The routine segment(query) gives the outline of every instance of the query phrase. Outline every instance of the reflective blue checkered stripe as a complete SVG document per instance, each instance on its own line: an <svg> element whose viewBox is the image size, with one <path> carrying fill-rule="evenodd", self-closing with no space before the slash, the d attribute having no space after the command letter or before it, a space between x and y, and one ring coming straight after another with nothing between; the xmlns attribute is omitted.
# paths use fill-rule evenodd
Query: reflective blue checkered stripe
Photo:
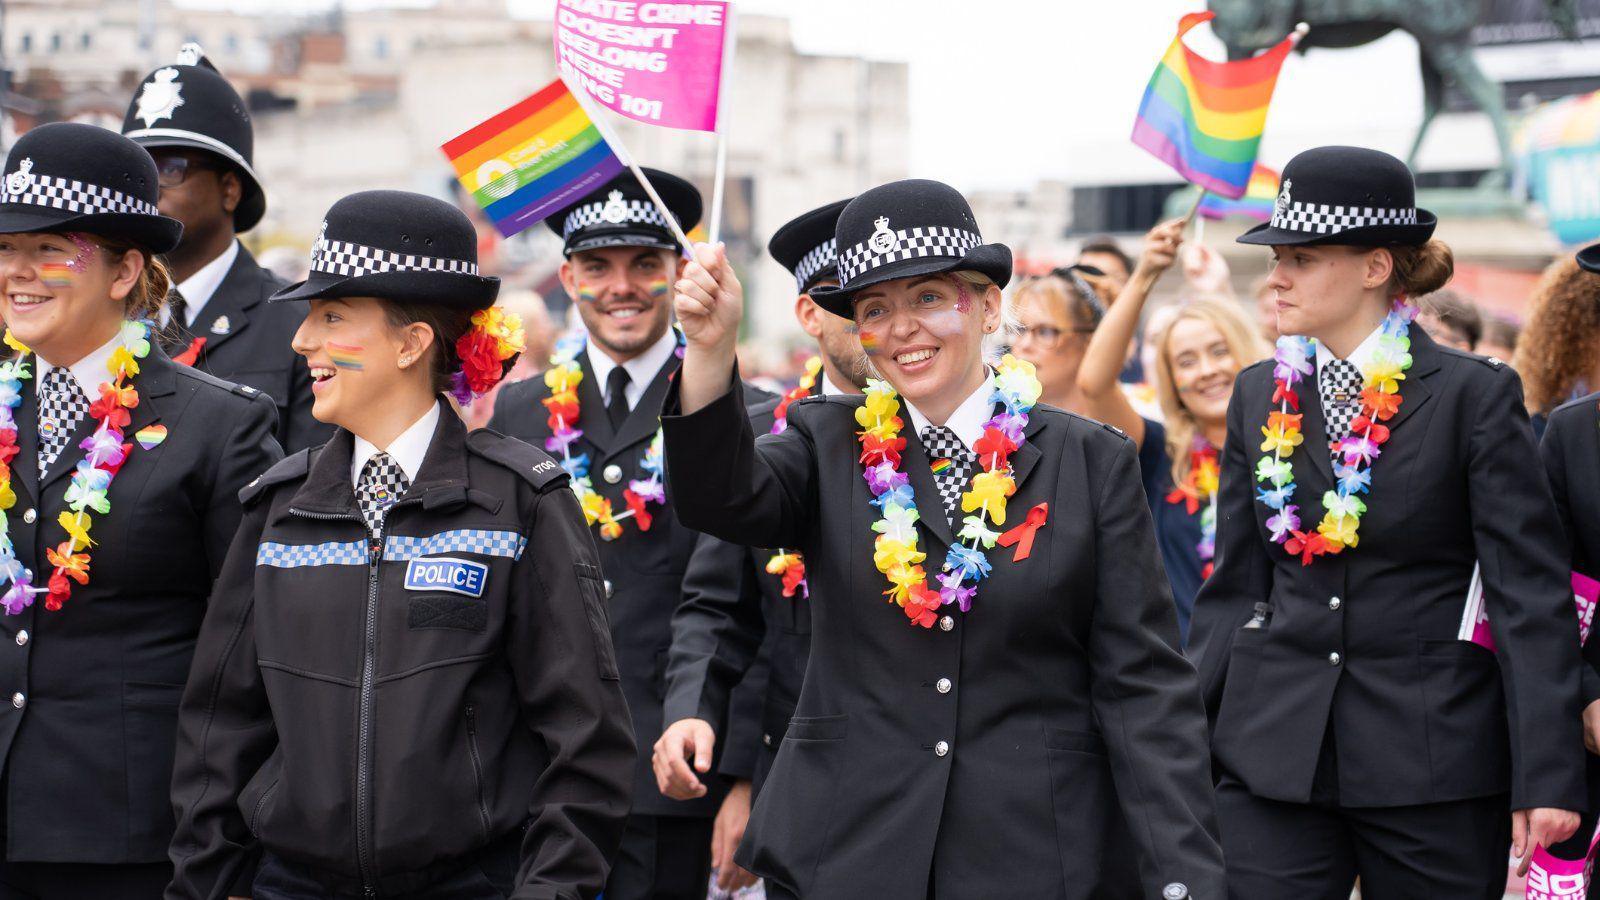
<svg viewBox="0 0 1600 900"><path fill-rule="evenodd" d="M471 553L519 560L528 541L521 534L511 531L464 529L441 532L424 537L386 536L383 558L387 561L407 561L426 556L449 553Z"/></svg>
<svg viewBox="0 0 1600 900"><path fill-rule="evenodd" d="M364 541L332 542L304 545L285 544L276 542L263 542L258 546L257 565L284 568L336 565L367 565L367 556Z"/></svg>

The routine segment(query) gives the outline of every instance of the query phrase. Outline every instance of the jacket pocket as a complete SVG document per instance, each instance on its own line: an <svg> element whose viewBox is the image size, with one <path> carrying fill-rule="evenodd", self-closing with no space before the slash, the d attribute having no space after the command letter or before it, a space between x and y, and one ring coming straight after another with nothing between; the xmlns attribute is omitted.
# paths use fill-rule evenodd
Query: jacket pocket
<svg viewBox="0 0 1600 900"><path fill-rule="evenodd" d="M599 674L602 679L616 681L620 679L605 602L604 579L599 568L591 564L575 563L574 567L598 662Z"/></svg>
<svg viewBox="0 0 1600 900"><path fill-rule="evenodd" d="M138 846L168 840L175 826L170 794L175 753L178 708L184 686L180 684L129 681L123 683L122 728L125 784L129 833Z"/></svg>
<svg viewBox="0 0 1600 900"><path fill-rule="evenodd" d="M1049 776L1051 809L1064 885L1107 883L1109 872L1122 869L1132 845L1111 784L1111 776L1103 738L1097 734L1046 726L1044 737L1044 752ZM1113 847L1121 851L1120 855L1106 852Z"/></svg>
<svg viewBox="0 0 1600 900"><path fill-rule="evenodd" d="M468 704L465 709L466 731L469 755L472 766L477 808L480 819L483 840L488 841L491 829L489 812L487 807L482 756L479 749L475 706Z"/></svg>
<svg viewBox="0 0 1600 900"><path fill-rule="evenodd" d="M1418 660L1426 719L1428 759L1435 789L1459 796L1471 796L1465 792L1497 793L1508 789L1511 764L1506 705L1501 673L1496 654L1472 642L1457 639L1421 640Z"/></svg>
<svg viewBox="0 0 1600 900"><path fill-rule="evenodd" d="M835 741L842 740L847 736L848 724L848 715L833 715L814 717L795 717L790 720L785 739L799 741Z"/></svg>
<svg viewBox="0 0 1600 900"><path fill-rule="evenodd" d="M1047 750L1087 753L1104 757L1108 754L1103 737L1098 733L1076 731L1046 726L1045 731L1045 745Z"/></svg>
<svg viewBox="0 0 1600 900"><path fill-rule="evenodd" d="M737 858L743 864L757 868L774 882L809 897L817 867L826 854L832 825L839 809L840 779L846 777L848 715L792 718L777 759L766 780L752 814L746 836Z"/></svg>

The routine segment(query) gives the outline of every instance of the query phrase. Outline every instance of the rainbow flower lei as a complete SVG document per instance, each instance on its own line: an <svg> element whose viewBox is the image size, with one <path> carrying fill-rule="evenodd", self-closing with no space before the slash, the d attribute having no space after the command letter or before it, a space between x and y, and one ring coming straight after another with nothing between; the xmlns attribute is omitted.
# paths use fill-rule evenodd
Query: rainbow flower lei
<svg viewBox="0 0 1600 900"><path fill-rule="evenodd" d="M1220 475L1219 455L1216 447L1202 436L1196 434L1190 452L1190 466L1184 481L1169 492L1165 499L1170 504L1185 504L1187 513L1193 515L1199 512L1201 539L1196 546L1196 552L1202 563L1202 578L1210 577L1215 553L1216 516L1216 499Z"/></svg>
<svg viewBox="0 0 1600 900"><path fill-rule="evenodd" d="M974 448L981 466L961 500L962 511L977 514L964 516L957 543L950 548L938 579L939 591L931 589L921 564L926 555L919 550L915 524L920 517L908 476L899 470L905 442L898 395L885 381L871 380L867 386L864 404L856 410L865 478L881 516L874 524L874 566L889 579L888 599L901 606L913 625L932 627L940 607L956 603L964 613L969 612L980 581L992 571L984 552L993 547L1002 534L986 526L985 517L997 527L1005 523L1006 501L1016 490L1009 460L1012 453L1026 441L1025 426L1042 389L1031 364L1008 355L999 363L992 400L1003 405L1003 410L989 420Z"/></svg>
<svg viewBox="0 0 1600 900"><path fill-rule="evenodd" d="M129 411L140 403L136 388L126 382L140 373L138 361L150 352L149 324L139 320L122 324L119 343L106 364L111 378L97 388L101 398L90 404L89 415L98 422L95 432L78 445L87 452L75 469L63 498L69 508L61 512L57 521L69 537L47 553L47 560L54 569L45 588L33 588L33 573L16 558L7 517L0 517L0 576L10 583L0 602L7 615L16 615L32 605L35 593L46 593L45 607L57 611L70 598L73 583L88 585L89 575L92 519L88 511L103 515L110 513L109 486L133 448L122 439L131 419ZM16 504L10 463L19 451L14 410L21 404L21 382L30 378L26 357L30 350L6 332L4 342L21 355L0 364L0 512Z"/></svg>
<svg viewBox="0 0 1600 900"><path fill-rule="evenodd" d="M562 337L557 344L544 380L552 395L541 401L549 412L547 421L553 435L544 442L548 452L561 454L560 464L570 474L572 486L589 525L598 525L600 537L608 542L622 536L622 520L632 517L641 531L649 531L653 520L648 504L664 505L663 436L659 427L644 452L639 466L649 477L631 480L623 496L629 510L615 513L610 500L594 491L589 475L590 460L587 453L572 454L571 446L584 433L577 427L580 411L577 389L584 376L577 357L586 347L586 337L579 332ZM683 356L684 340L680 331L677 335L677 356Z"/></svg>
<svg viewBox="0 0 1600 900"><path fill-rule="evenodd" d="M791 598L798 592L804 599L810 596L803 557L798 553L779 548L765 565L766 572L780 578L782 585L782 597ZM822 365L820 356L812 356L806 362L796 387L785 394L774 411L774 422L769 433L778 435L787 429L787 412L791 403L810 395L816 384Z"/></svg>
<svg viewBox="0 0 1600 900"><path fill-rule="evenodd" d="M1353 419L1346 434L1332 443L1341 460L1333 467L1337 486L1321 497L1325 514L1315 531L1302 531L1297 505L1291 503L1297 490L1289 458L1303 442L1297 385L1313 372L1313 343L1305 337L1285 335L1276 343L1274 409L1263 429L1262 456L1256 468L1257 493L1257 500L1275 512L1267 521L1272 540L1307 566L1318 556L1335 554L1358 543L1360 518L1368 508L1359 495L1370 491L1371 467L1391 433L1383 423L1396 415L1402 401L1398 386L1411 366L1409 328L1417 310L1401 295L1382 323L1376 350L1364 365L1359 414Z"/></svg>

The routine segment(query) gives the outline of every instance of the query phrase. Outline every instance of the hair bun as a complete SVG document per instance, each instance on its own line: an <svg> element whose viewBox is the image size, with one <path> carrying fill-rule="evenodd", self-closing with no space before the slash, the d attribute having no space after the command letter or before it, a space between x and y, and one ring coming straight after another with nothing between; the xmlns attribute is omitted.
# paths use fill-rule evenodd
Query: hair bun
<svg viewBox="0 0 1600 900"><path fill-rule="evenodd" d="M1453 254L1448 245L1437 239L1431 239L1419 246L1390 248L1395 266L1395 279L1398 287L1410 297L1417 297L1436 292L1445 286L1453 276Z"/></svg>

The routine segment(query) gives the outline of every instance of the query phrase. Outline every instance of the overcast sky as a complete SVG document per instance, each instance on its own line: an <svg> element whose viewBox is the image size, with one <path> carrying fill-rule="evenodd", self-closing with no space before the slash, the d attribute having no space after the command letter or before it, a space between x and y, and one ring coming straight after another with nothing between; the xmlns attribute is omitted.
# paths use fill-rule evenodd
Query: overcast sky
<svg viewBox="0 0 1600 900"><path fill-rule="evenodd" d="M788 16L800 50L906 61L910 64L913 175L947 180L962 188L1025 188L1041 177L1081 182L1170 181L1170 172L1133 147L1127 139L1144 86L1183 12L1201 8L1201 0L834 0L736 0L738 10ZM1406 35L1394 34L1364 48L1295 55L1286 65L1272 109L1260 159L1279 167L1294 151L1319 143L1359 143L1403 154L1421 112L1416 43ZM1425 148L1424 162L1443 169L1484 165L1488 130L1467 125L1465 131L1447 132ZM256 11L327 9L327 0L184 0L188 4ZM548 16L555 0L511 0L517 14ZM1203 32L1190 45L1220 59L1220 45ZM346 10L381 5L377 0L346 0Z"/></svg>

